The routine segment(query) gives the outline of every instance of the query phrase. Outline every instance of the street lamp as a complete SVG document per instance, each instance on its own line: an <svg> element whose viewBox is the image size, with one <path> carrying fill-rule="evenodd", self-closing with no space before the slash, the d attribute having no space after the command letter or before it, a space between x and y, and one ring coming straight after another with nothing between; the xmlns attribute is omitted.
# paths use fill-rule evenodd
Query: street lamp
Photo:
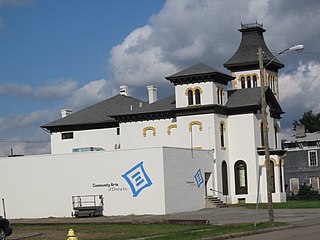
<svg viewBox="0 0 320 240"><path fill-rule="evenodd" d="M266 82L266 67L271 63L280 55L288 51L301 51L304 49L304 45L296 45L289 48L285 49L281 51L264 66L263 61L262 48L258 48L259 64L261 84L261 102L262 114L263 136L264 143L265 159L266 170L267 186L267 195L268 209L269 223L273 223L274 221L274 217L272 203L272 183L270 167L270 157L269 150L268 133L267 118L267 114L266 110L267 106L265 93L267 85Z"/></svg>

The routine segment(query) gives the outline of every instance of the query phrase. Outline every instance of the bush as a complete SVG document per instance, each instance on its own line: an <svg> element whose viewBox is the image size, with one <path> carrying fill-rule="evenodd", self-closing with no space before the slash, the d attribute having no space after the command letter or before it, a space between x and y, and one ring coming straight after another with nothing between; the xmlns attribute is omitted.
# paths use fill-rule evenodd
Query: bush
<svg viewBox="0 0 320 240"><path fill-rule="evenodd" d="M320 196L317 190L311 189L313 188L309 185L305 184L304 185L300 185L298 194L297 195L293 195L287 199L291 200L319 200L320 198Z"/></svg>

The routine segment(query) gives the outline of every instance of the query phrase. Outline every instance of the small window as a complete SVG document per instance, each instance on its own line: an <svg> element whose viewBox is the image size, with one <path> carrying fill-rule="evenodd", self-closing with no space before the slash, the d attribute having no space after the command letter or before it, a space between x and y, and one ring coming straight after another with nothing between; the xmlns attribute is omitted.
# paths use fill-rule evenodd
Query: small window
<svg viewBox="0 0 320 240"><path fill-rule="evenodd" d="M224 148L225 146L225 138L224 134L225 136L224 132L225 126L223 122L221 123L220 124L220 137L221 147Z"/></svg>
<svg viewBox="0 0 320 240"><path fill-rule="evenodd" d="M261 142L261 146L264 146L265 142L264 144L264 133L263 126L263 122L261 122L260 127L260 134Z"/></svg>
<svg viewBox="0 0 320 240"><path fill-rule="evenodd" d="M275 144L275 148L278 149L278 128L275 124L274 129L274 136Z"/></svg>
<svg viewBox="0 0 320 240"><path fill-rule="evenodd" d="M309 151L308 154L309 162L309 166L318 166L317 153L317 151Z"/></svg>
<svg viewBox="0 0 320 240"><path fill-rule="evenodd" d="M188 92L188 105L193 105L193 91L190 89Z"/></svg>
<svg viewBox="0 0 320 240"><path fill-rule="evenodd" d="M63 141L64 140L69 139L73 139L73 132L65 132L67 133L62 133L61 137Z"/></svg>
<svg viewBox="0 0 320 240"><path fill-rule="evenodd" d="M217 96L218 104L221 105L223 104L223 89L219 88L217 90Z"/></svg>
<svg viewBox="0 0 320 240"><path fill-rule="evenodd" d="M249 75L247 78L247 88L251 88L251 78Z"/></svg>
<svg viewBox="0 0 320 240"><path fill-rule="evenodd" d="M245 87L245 78L243 77L241 77L241 88L244 89Z"/></svg>
<svg viewBox="0 0 320 240"><path fill-rule="evenodd" d="M200 93L201 93L199 89L196 89L195 92L195 103L197 104L201 104L201 100Z"/></svg>
<svg viewBox="0 0 320 240"><path fill-rule="evenodd" d="M257 76L255 75L253 75L253 87L257 87Z"/></svg>
<svg viewBox="0 0 320 240"><path fill-rule="evenodd" d="M117 127L117 135L120 135L120 127Z"/></svg>

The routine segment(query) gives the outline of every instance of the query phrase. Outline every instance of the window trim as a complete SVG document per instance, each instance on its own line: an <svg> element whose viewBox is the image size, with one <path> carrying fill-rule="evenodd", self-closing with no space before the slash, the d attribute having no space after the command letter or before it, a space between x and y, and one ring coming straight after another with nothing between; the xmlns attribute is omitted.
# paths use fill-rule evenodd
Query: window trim
<svg viewBox="0 0 320 240"><path fill-rule="evenodd" d="M62 132L61 135L61 140L75 139L74 138L74 133L72 132Z"/></svg>
<svg viewBox="0 0 320 240"><path fill-rule="evenodd" d="M315 150L311 150L309 151L308 152L308 166L311 167L316 167L318 166L318 162L317 151ZM311 159L311 156L309 156L313 153L315 153L315 159ZM315 164L311 164L311 160L315 160Z"/></svg>

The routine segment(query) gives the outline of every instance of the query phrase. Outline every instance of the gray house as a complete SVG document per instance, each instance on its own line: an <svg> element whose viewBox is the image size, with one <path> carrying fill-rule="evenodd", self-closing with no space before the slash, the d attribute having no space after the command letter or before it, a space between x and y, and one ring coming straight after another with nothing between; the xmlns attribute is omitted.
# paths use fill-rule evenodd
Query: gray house
<svg viewBox="0 0 320 240"><path fill-rule="evenodd" d="M295 194L299 191L299 186L306 184L311 186L315 190L319 191L319 187L320 167L318 157L320 153L320 131L312 133L306 133L304 126L298 126L297 128L296 135L284 141L283 144L284 149L287 150L287 156L284 165L285 177L286 191Z"/></svg>

